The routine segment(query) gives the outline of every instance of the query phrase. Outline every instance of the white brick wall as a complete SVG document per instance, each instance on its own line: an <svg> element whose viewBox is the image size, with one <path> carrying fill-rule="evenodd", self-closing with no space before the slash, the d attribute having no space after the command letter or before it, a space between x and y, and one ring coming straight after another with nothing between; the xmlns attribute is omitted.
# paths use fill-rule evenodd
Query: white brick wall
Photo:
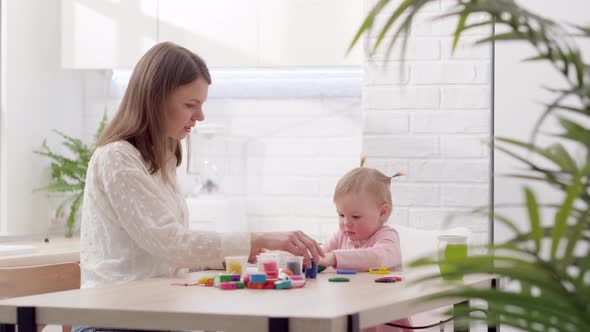
<svg viewBox="0 0 590 332"><path fill-rule="evenodd" d="M199 158L206 154L211 155L223 177L221 185L224 195L243 202L245 214L232 221L238 229L244 226L251 230L283 230L300 229L321 240L325 240L338 226L331 198L335 185L340 176L359 164L361 152L363 119L361 109L361 81L356 85L356 96L347 96L348 92L322 87L316 95L309 97L309 90L293 91L294 97L285 97L284 86L274 93L280 97L262 97L258 98L226 97L212 86L209 99L205 106L205 124L214 124L221 127L221 136L204 149L199 145L203 139L193 132L192 143L195 150L191 167L193 171L198 169ZM125 88L118 79L108 82L110 74L102 72L89 72L86 76L87 83L86 132L89 140L105 108L112 118ZM225 209L227 204L212 204L210 200L220 196L211 196L207 204L199 205L199 197L189 198L189 206L196 207L192 217L200 222L200 229L211 227L211 213L198 213L198 206ZM405 123L402 127L393 122L380 129L380 133L395 132L395 128L408 131L409 126L407 114L402 113ZM263 79L262 89L250 86L250 90L255 94L265 94L270 85ZM195 175L183 175L182 179L189 189ZM219 86L226 87L227 82L218 79ZM302 85L297 80L293 80L294 89ZM371 120L387 123L385 118ZM225 211L219 211L219 215L229 216ZM304 97L297 97L297 93L303 93ZM218 225L222 230L227 225Z"/></svg>
<svg viewBox="0 0 590 332"><path fill-rule="evenodd" d="M369 164L391 174L400 170L405 172L407 176L393 182L392 187L394 211L389 223L424 229L438 229L443 227L464 226L472 230L474 243L484 243L488 235L488 223L485 217L462 215L474 208L487 205L489 194L489 149L485 143L489 140L490 124L490 65L491 51L489 45L473 47L473 42L488 32L483 29L471 31L462 38L453 56L451 52L452 37L456 24L454 19L436 19L448 5L448 1L434 1L425 12L419 14L411 29L406 54L403 62L397 45L386 59L384 48L377 51L374 57L366 60L364 78L363 111L366 121L363 130L363 153L369 155ZM450 226L444 222L448 215L460 214ZM380 15L376 24L377 28L388 18ZM375 27L370 38L374 41L380 30ZM376 2L369 0L367 10ZM386 37L383 46L390 41Z"/></svg>
<svg viewBox="0 0 590 332"><path fill-rule="evenodd" d="M485 133L489 131L489 115L487 111L483 112L473 111L436 111L416 112L410 115L411 131L414 133L440 133Z"/></svg>
<svg viewBox="0 0 590 332"><path fill-rule="evenodd" d="M432 109L440 106L441 94L439 87L418 87L409 85L405 87L393 86L366 86L364 93L364 101L366 105L366 109L377 110L406 109Z"/></svg>

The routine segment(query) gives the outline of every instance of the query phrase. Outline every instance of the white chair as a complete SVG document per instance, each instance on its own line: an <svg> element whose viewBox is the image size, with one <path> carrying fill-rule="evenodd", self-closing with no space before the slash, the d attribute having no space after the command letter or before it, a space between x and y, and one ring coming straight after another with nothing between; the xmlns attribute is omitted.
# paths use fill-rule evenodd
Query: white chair
<svg viewBox="0 0 590 332"><path fill-rule="evenodd" d="M420 229L399 225L391 225L398 233L400 237L400 244L404 265L407 266L414 260L429 255L433 254L437 251L438 241L437 237L442 232L438 230L430 230ZM437 309L417 314L412 316L412 322L414 326L420 326L427 325L438 322L449 317L443 314L445 311L450 309L450 307L442 307ZM432 327L434 328L419 330L426 332L436 332L440 331L440 327ZM444 331L452 331L453 324L447 324Z"/></svg>

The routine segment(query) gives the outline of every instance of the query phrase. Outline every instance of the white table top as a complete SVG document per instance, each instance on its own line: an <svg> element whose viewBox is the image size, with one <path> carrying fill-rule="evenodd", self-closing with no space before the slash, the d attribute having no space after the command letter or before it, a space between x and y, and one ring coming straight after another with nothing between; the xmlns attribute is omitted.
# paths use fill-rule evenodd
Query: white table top
<svg viewBox="0 0 590 332"><path fill-rule="evenodd" d="M152 279L127 283L100 289L85 289L11 299L0 301L0 323L16 323L16 306L29 306L36 307L37 324L60 324L143 329L150 328L179 330L196 329L234 331L263 331L267 329L269 317L289 317L290 331L346 331L347 315L359 313L360 328L368 327L446 305L457 303L462 299L439 301L435 303L420 303L426 297L455 287L440 280L419 284L412 283L418 276L417 272L402 274L404 281L399 283L374 283L375 279L383 276L364 273L348 276L352 280L348 283L329 283L328 279L339 275L326 271L318 275L318 279L309 279L305 288L285 290L257 290L247 289L226 291L210 287L193 286L187 287L170 285L176 282L194 282L200 276L213 274L202 272L190 275L185 279ZM465 284L481 287L490 287L492 275L466 277Z"/></svg>
<svg viewBox="0 0 590 332"><path fill-rule="evenodd" d="M41 265L74 262L79 262L80 258L80 243L79 238L58 238L51 238L50 242L46 243L40 240L5 242L0 242L0 268L7 267L17 267ZM4 252L1 251L4 247Z"/></svg>

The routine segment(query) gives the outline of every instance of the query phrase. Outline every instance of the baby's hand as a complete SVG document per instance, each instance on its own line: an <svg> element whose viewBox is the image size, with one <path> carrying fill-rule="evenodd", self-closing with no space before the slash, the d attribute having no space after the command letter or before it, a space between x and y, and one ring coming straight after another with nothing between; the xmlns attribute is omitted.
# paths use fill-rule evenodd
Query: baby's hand
<svg viewBox="0 0 590 332"><path fill-rule="evenodd" d="M335 253L330 252L325 255L325 257L321 258L318 265L320 265L326 267L336 266L336 258L334 254Z"/></svg>

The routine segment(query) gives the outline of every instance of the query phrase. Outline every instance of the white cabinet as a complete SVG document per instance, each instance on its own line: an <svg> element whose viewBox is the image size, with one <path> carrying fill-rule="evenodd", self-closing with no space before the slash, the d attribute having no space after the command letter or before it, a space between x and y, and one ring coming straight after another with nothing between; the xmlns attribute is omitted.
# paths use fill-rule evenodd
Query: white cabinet
<svg viewBox="0 0 590 332"><path fill-rule="evenodd" d="M362 61L362 47L356 47L350 55L345 55L348 46L363 19L362 1L355 0L128 0L62 0L62 63L65 68L131 68L148 48L160 41L172 41L190 49L203 57L209 66L242 67L316 66L360 65Z"/></svg>
<svg viewBox="0 0 590 332"><path fill-rule="evenodd" d="M264 66L333 66L360 65L362 61L362 43L356 46L354 50L346 57L346 52L363 19L362 0L259 0L259 65Z"/></svg>
<svg viewBox="0 0 590 332"><path fill-rule="evenodd" d="M222 0L215 1L205 0L167 0L160 2L159 17L159 40L173 41L190 49L202 56L210 66L240 66L263 67L292 66L329 66L360 65L362 58L361 47L357 47L349 56L344 55L363 17L362 1L354 0Z"/></svg>
<svg viewBox="0 0 590 332"><path fill-rule="evenodd" d="M62 67L77 69L131 68L147 50L157 42L157 10L158 0L61 0L61 17L61 49Z"/></svg>
<svg viewBox="0 0 590 332"><path fill-rule="evenodd" d="M257 66L258 62L257 52L259 39L258 34L257 10L256 1L236 0L161 0L159 6L159 41L172 41L191 50L204 58L209 66Z"/></svg>

